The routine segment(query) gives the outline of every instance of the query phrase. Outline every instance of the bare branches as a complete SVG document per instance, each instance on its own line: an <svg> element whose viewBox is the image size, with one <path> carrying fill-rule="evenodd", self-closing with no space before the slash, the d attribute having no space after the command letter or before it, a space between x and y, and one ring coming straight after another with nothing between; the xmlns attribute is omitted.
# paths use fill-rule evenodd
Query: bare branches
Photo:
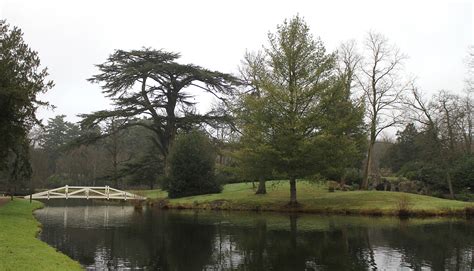
<svg viewBox="0 0 474 271"><path fill-rule="evenodd" d="M362 187L366 189L368 185L368 178L370 173L372 149L379 134L386 129L395 126L401 122L402 112L400 108L404 92L408 89L409 83L403 83L400 73L406 58L395 45L389 43L388 39L379 33L369 32L364 43L364 55L360 65L361 74L357 75L357 80L363 92L366 104L366 113L369 120L370 130L369 146L368 155L364 172Z"/></svg>
<svg viewBox="0 0 474 271"><path fill-rule="evenodd" d="M353 82L356 76L362 57L357 51L356 44L355 40L348 40L350 41L343 42L340 46L338 52L338 70L339 76L343 77L344 79L346 91L349 94L353 86Z"/></svg>
<svg viewBox="0 0 474 271"><path fill-rule="evenodd" d="M465 81L466 83L466 91L471 93L474 92L474 45L469 47L467 55L465 61L467 69L467 76Z"/></svg>
<svg viewBox="0 0 474 271"><path fill-rule="evenodd" d="M429 101L425 100L420 90L416 87L414 83L411 83L410 91L410 95L404 96L402 102L404 117L405 120L414 123L419 123L430 128L435 126L432 109L429 104Z"/></svg>
<svg viewBox="0 0 474 271"><path fill-rule="evenodd" d="M375 131L373 135L378 134L383 130L398 123L391 119L381 118L385 112L390 111L393 113L399 110L400 102L403 94L407 89L409 83L403 83L400 74L401 69L406 56L400 53L400 50L389 42L383 35L369 31L365 44L365 55L360 67L362 74L357 76L357 80L364 94L367 106L367 114ZM396 118L400 115L394 114Z"/></svg>

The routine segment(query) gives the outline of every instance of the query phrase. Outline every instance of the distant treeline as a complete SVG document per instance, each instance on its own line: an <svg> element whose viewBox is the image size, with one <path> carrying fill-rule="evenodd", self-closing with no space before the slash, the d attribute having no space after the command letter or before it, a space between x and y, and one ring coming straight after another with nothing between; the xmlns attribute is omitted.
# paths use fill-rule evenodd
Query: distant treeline
<svg viewBox="0 0 474 271"><path fill-rule="evenodd" d="M282 179L290 181L290 205L297 206L296 180L332 181L331 190L371 189L414 192L470 200L474 184L473 127L474 53L470 52L467 58L468 75L463 94L441 91L427 98L403 69L406 56L382 34L369 31L360 46L354 41L342 42L336 51L328 52L320 38L313 36L303 18L296 16L285 21L269 34L267 42L260 51L245 53L237 76L214 71L192 64L179 63L180 54L151 48L114 51L104 63L97 65L99 72L88 81L101 85L104 95L112 100L113 108L81 115L79 123L68 122L65 115L59 115L42 124L36 119L36 108L49 105L36 99L36 94L49 90L54 84L46 80L47 70L40 71L37 53L28 49L18 28L11 29L5 21L0 21L0 129L0 190L14 190L53 187L69 184L84 185L110 185L120 188L161 186L175 196L219 191L219 184L234 182L255 182L256 193L266 193L265 181L272 179ZM199 92L210 94L217 100L207 113L197 109ZM395 142L382 142L381 137L387 129L398 129Z"/></svg>

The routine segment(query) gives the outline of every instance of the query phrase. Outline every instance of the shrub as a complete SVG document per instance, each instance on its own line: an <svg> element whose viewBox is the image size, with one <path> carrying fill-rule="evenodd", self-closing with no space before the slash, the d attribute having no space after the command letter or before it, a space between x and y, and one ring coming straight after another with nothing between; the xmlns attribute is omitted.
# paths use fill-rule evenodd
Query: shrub
<svg viewBox="0 0 474 271"><path fill-rule="evenodd" d="M416 180L421 182L426 185L435 190L447 191L447 187L445 177L446 176L445 172L442 168L435 164L422 162L409 162L402 167L398 174L411 180Z"/></svg>
<svg viewBox="0 0 474 271"><path fill-rule="evenodd" d="M474 202L474 194L469 191L463 190L465 191L461 191L461 193L455 195L456 200L466 201L470 202Z"/></svg>
<svg viewBox="0 0 474 271"><path fill-rule="evenodd" d="M328 190L329 192L333 192L338 189L340 188L340 184L334 181L329 181L327 182Z"/></svg>
<svg viewBox="0 0 474 271"><path fill-rule="evenodd" d="M457 189L469 189L466 192L474 191L474 155L468 155L458 158L452 169L452 173L453 185Z"/></svg>
<svg viewBox="0 0 474 271"><path fill-rule="evenodd" d="M358 169L354 168L348 168L345 173L344 176L345 183L349 185L357 185L361 183L362 181L362 175L360 171Z"/></svg>
<svg viewBox="0 0 474 271"><path fill-rule="evenodd" d="M192 131L187 134L180 135L175 142L170 152L169 159L170 172L168 188L168 194L170 198L174 198L195 195L221 192L221 186L216 180L214 171L215 167L215 155L214 148L209 139L204 133L197 131Z"/></svg>
<svg viewBox="0 0 474 271"><path fill-rule="evenodd" d="M235 183L241 182L237 175L232 167L221 165L217 165L215 171L215 175L218 182L218 183L222 184L226 184Z"/></svg>
<svg viewBox="0 0 474 271"><path fill-rule="evenodd" d="M409 197L406 195L402 195L398 198L396 209L397 207L397 213L399 217L407 217L411 214L410 209L411 203Z"/></svg>

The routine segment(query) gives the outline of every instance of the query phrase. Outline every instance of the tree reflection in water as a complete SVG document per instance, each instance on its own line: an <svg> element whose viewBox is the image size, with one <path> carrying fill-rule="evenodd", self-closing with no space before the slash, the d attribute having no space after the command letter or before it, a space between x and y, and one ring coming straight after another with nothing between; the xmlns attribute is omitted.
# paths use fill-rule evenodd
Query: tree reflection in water
<svg viewBox="0 0 474 271"><path fill-rule="evenodd" d="M43 225L41 239L78 261L89 269L115 269L140 268L151 270L338 270L422 269L426 268L436 270L471 270L474 266L474 221L438 219L414 219L403 221L393 218L345 217L244 213L239 212L227 213L183 211L165 211L151 208L137 213L129 206L95 206L50 206L36 212L37 217Z"/></svg>

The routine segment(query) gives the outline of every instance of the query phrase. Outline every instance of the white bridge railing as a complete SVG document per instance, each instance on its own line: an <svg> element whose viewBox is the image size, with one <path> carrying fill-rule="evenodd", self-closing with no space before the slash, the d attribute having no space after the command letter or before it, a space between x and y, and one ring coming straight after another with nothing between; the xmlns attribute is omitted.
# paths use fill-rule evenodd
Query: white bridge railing
<svg viewBox="0 0 474 271"><path fill-rule="evenodd" d="M100 187L71 186L66 185L66 186L54 189L33 194L31 196L32 199L98 199L106 199L108 200L113 199L126 200L130 199L141 200L145 200L146 198L132 193L112 188L108 186ZM29 200L30 196L29 195L24 197Z"/></svg>

